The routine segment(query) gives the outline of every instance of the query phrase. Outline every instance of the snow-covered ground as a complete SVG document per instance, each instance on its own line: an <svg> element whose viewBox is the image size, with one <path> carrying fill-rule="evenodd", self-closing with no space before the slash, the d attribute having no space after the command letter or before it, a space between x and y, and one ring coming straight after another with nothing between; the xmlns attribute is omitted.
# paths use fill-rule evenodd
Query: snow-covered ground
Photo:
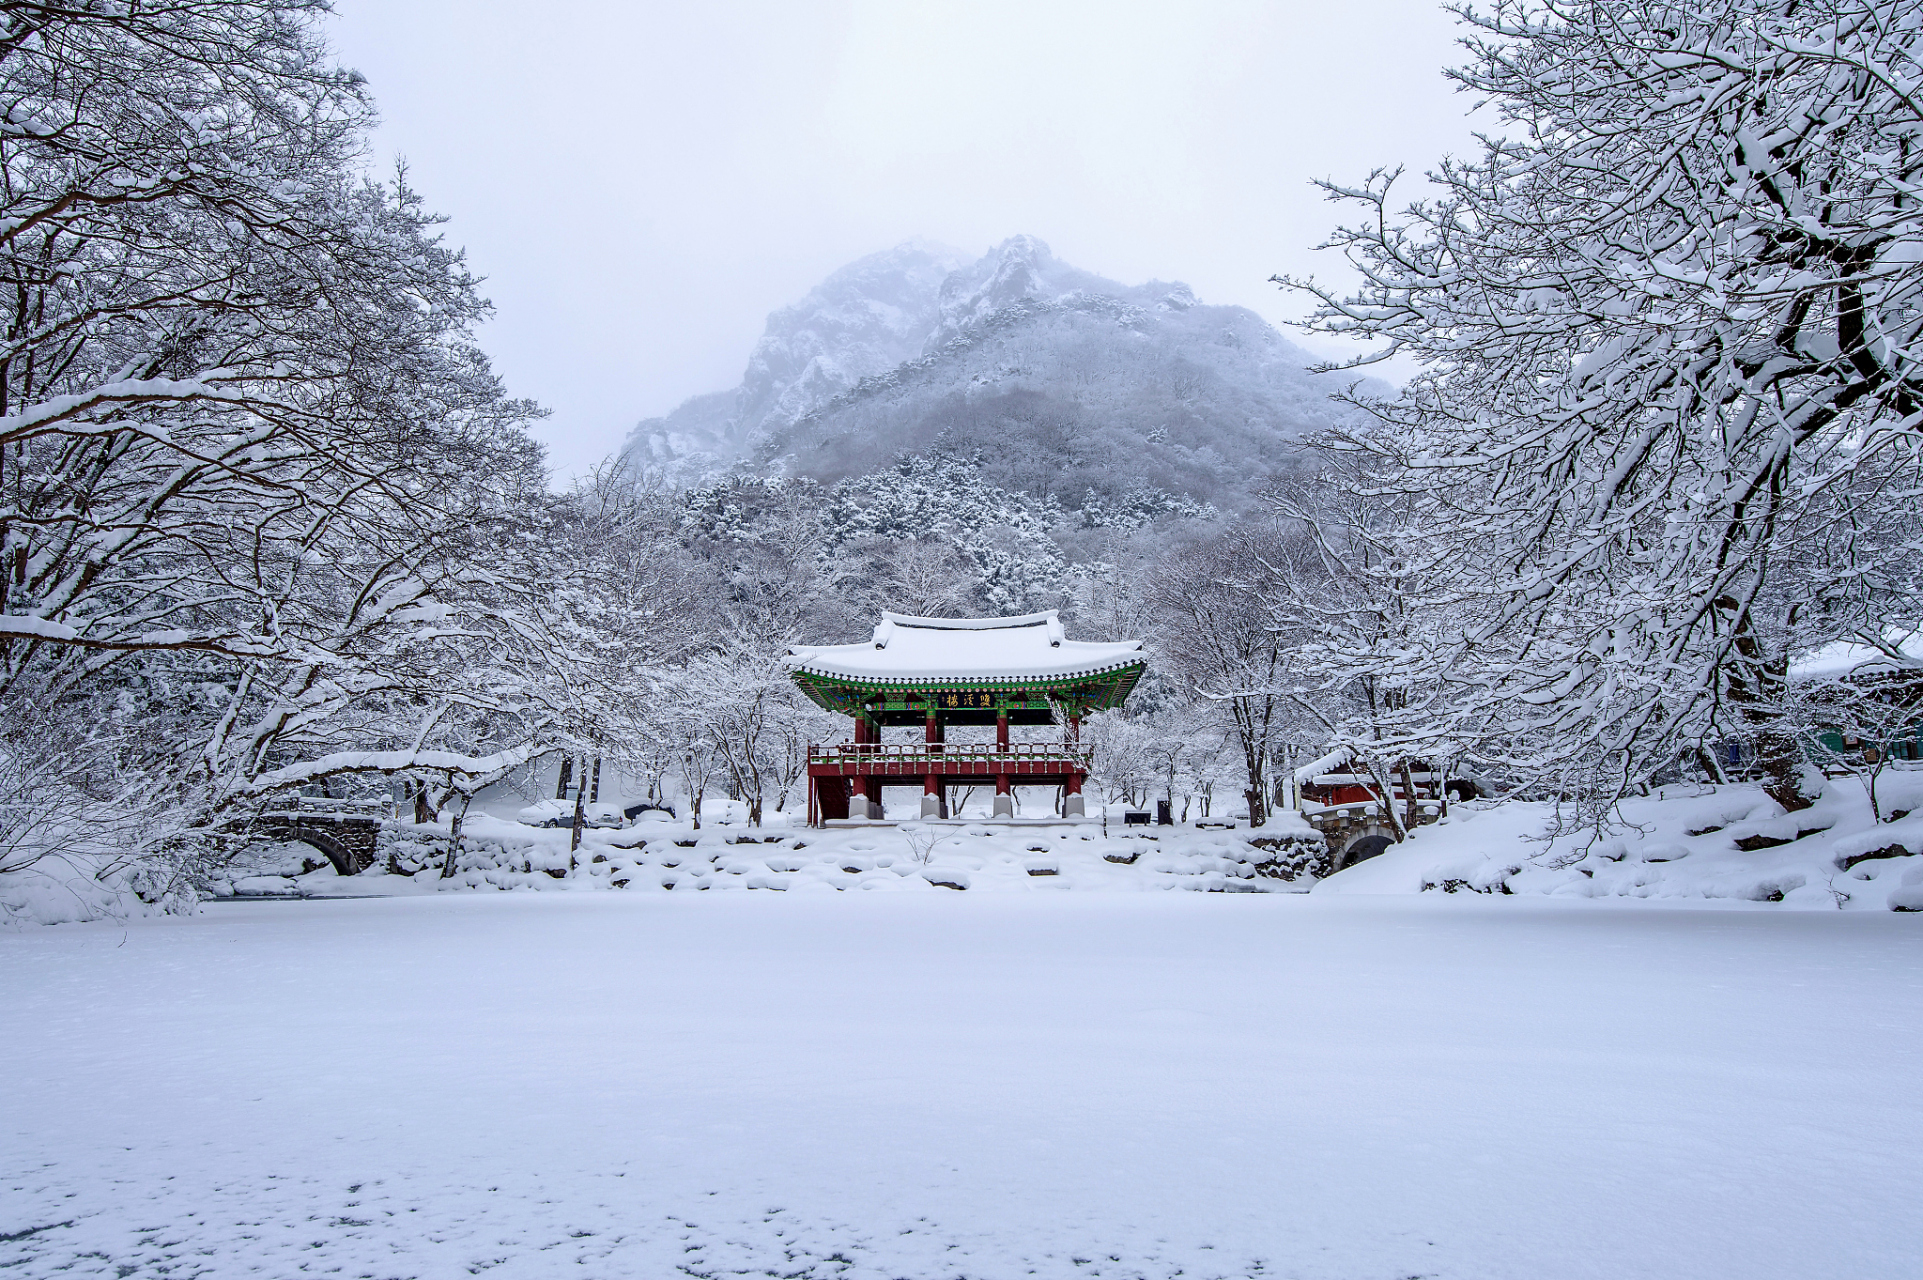
<svg viewBox="0 0 1923 1280"><path fill-rule="evenodd" d="M822 829L709 822L701 828L651 817L627 828L585 831L581 850L571 851L569 830L535 828L486 816L469 820L457 876L440 876L447 826L394 828L395 868L413 875L389 874L386 863L363 875L342 879L326 866L301 876L299 866L321 861L312 848L292 844L269 851L267 864L239 867L221 891L249 895L362 896L483 889L654 892L724 890L934 892L965 889L1059 891L1084 889L1221 891L1308 888L1308 880L1285 879L1275 860L1299 853L1298 841L1319 839L1291 812L1262 829L1182 826L1132 828L1096 820L1033 822L951 821L838 825Z"/></svg>
<svg viewBox="0 0 1923 1280"><path fill-rule="evenodd" d="M846 1277L850 1280L1058 1277L1508 1278L1913 1277L1923 1272L1922 915L1786 910L1784 904L1591 902L1530 896L1123 893L454 893L365 900L217 902L198 915L0 932L0 1274L17 1277Z"/></svg>
<svg viewBox="0 0 1923 1280"><path fill-rule="evenodd" d="M1317 883L1305 872L1320 841L1296 813L1282 812L1263 828L1125 827L1118 822L859 824L822 830L713 821L701 829L653 817L629 828L587 831L580 853L570 856L568 830L534 828L489 816L472 818L458 876L439 875L446 827L396 828L397 870L341 879L328 867L300 876L300 865L319 861L307 846L286 846L274 854L283 864L237 868L230 889L243 895L352 896L493 889L670 891L750 889L790 891L1090 890L1313 891L1319 894L1473 893L1759 901L1817 910L1923 911L1923 770L1904 769L1879 780L1880 813L1873 813L1860 781L1838 777L1813 807L1788 815L1755 785L1669 787L1625 802L1610 833L1577 828L1548 839L1558 815L1549 803L1465 803L1381 855Z"/></svg>

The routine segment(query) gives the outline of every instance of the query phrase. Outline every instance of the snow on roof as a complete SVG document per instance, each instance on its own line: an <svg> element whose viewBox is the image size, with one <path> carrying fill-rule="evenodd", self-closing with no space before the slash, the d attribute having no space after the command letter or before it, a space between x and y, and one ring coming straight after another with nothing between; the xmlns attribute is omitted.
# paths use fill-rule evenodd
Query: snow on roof
<svg viewBox="0 0 1923 1280"><path fill-rule="evenodd" d="M1836 679L1858 672L1881 670L1890 671L1923 665L1923 635L1911 635L1900 640L1893 638L1886 642L1902 657L1894 660L1887 651L1866 644L1847 642L1834 643L1809 652L1791 663L1788 674L1792 680L1805 681Z"/></svg>
<svg viewBox="0 0 1923 1280"><path fill-rule="evenodd" d="M1311 785L1318 776L1329 773L1349 763L1353 757L1353 749L1346 747L1338 747L1329 753L1296 769L1293 775L1293 781L1299 785Z"/></svg>
<svg viewBox="0 0 1923 1280"><path fill-rule="evenodd" d="M1100 673L1145 663L1141 641L1087 642L1066 639L1056 610L1041 613L984 619L926 618L884 612L870 642L843 645L791 647L786 662L791 668L824 676L876 682L973 679L1013 680L1054 680Z"/></svg>

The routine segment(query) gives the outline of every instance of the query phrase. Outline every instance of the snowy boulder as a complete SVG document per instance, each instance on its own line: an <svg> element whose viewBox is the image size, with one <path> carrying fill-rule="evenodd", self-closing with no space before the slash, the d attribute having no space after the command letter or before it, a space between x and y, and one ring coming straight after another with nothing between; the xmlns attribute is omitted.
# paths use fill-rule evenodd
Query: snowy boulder
<svg viewBox="0 0 1923 1280"><path fill-rule="evenodd" d="M704 800L701 809L701 819L704 824L711 823L720 826L746 825L749 817L749 806L743 801L723 798Z"/></svg>
<svg viewBox="0 0 1923 1280"><path fill-rule="evenodd" d="M299 886L295 879L283 876L262 875L239 878L231 882L230 888L235 897L248 897L292 894L298 891Z"/></svg>
<svg viewBox="0 0 1923 1280"><path fill-rule="evenodd" d="M1251 836L1248 842L1250 850L1247 860L1256 875L1288 882L1318 880L1327 876L1333 868L1331 855L1327 842L1319 833L1306 829Z"/></svg>

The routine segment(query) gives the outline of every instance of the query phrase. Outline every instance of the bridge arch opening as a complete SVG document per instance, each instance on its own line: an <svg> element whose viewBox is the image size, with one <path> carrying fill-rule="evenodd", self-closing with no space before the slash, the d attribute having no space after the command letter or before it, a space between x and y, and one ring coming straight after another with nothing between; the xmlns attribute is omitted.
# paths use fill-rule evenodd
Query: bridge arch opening
<svg viewBox="0 0 1923 1280"><path fill-rule="evenodd" d="M1363 834L1350 842L1344 849L1338 863L1338 869L1345 868L1380 855L1394 843L1392 836L1384 834Z"/></svg>

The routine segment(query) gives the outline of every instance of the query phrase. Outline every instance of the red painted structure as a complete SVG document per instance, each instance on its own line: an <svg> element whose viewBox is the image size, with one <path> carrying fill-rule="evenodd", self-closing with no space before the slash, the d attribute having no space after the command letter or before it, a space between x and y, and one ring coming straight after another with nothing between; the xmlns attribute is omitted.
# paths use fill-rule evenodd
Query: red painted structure
<svg viewBox="0 0 1923 1280"><path fill-rule="evenodd" d="M853 719L852 741L808 748L809 823L880 815L884 786L920 786L923 817L946 817L949 787L994 784L994 816L1013 817L1014 786L1060 787L1063 816L1081 816L1089 759L1079 744L1081 719L1092 712L1120 706L1146 667L1139 641L1091 642L1069 640L1053 612L1003 618L933 619L886 613L868 643L792 647L788 661L797 684L818 706ZM946 742L948 725L996 727L993 743ZM1055 726L1055 742L1010 742L1010 725ZM883 727L909 731L911 741L882 742Z"/></svg>
<svg viewBox="0 0 1923 1280"><path fill-rule="evenodd" d="M810 824L850 817L850 799L857 795L879 806L884 786L921 786L924 795L942 797L947 786L994 784L996 796L1008 796L1013 786L1060 786L1066 796L1080 796L1088 770L1088 754L1069 744L1007 744L1004 725L1001 744L947 744L936 737L919 744L889 744L863 740L859 728L857 742L809 747Z"/></svg>

